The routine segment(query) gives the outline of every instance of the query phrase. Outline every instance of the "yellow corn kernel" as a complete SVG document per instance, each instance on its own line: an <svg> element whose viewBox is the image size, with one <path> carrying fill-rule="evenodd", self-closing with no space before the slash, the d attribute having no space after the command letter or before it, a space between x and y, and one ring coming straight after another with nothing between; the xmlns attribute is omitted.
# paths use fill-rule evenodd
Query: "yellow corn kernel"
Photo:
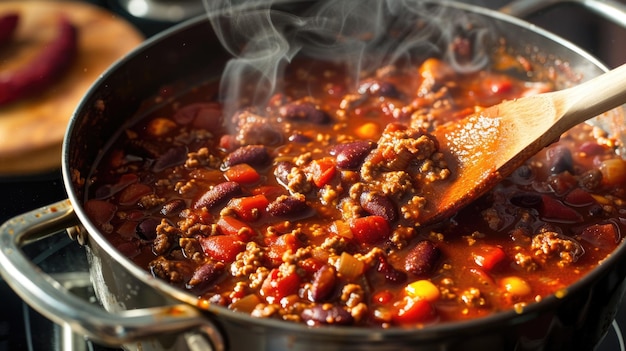
<svg viewBox="0 0 626 351"><path fill-rule="evenodd" d="M378 124L371 122L367 122L362 125L355 130L356 134L359 138L366 139L377 139L380 135L380 129L378 125Z"/></svg>
<svg viewBox="0 0 626 351"><path fill-rule="evenodd" d="M529 295L532 291L530 285L523 279L515 276L511 276L502 279L500 283L501 287L510 294L514 296L518 296L519 297Z"/></svg>
<svg viewBox="0 0 626 351"><path fill-rule="evenodd" d="M405 288L406 293L410 296L416 298L421 298L431 302L438 300L440 296L440 292L437 286L428 280L418 280L407 285Z"/></svg>
<svg viewBox="0 0 626 351"><path fill-rule="evenodd" d="M169 119L165 118L156 118L151 121L147 127L147 131L150 135L157 136L162 136L166 134L176 127L176 123Z"/></svg>

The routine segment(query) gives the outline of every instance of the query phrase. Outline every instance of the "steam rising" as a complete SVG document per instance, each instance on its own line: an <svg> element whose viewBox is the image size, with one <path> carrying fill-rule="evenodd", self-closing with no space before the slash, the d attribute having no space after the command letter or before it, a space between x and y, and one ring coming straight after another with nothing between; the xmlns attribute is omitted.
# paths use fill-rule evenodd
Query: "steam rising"
<svg viewBox="0 0 626 351"><path fill-rule="evenodd" d="M490 38L490 28L465 12L438 5L443 2L428 2L417 0L330 0L310 2L276 2L260 0L237 3L230 0L203 0L213 27L221 43L234 57L227 65L221 80L220 94L228 113L238 109L242 100L251 105L263 105L275 91L283 73L284 68L297 54L323 60L340 61L347 66L357 85L360 72L369 72L388 64L405 65L417 65L426 57L437 56L447 61L459 71L471 71L483 68L488 60L488 54L482 49ZM450 48L454 38L460 34L472 40L471 55L459 58ZM257 88L242 97L244 83Z"/></svg>

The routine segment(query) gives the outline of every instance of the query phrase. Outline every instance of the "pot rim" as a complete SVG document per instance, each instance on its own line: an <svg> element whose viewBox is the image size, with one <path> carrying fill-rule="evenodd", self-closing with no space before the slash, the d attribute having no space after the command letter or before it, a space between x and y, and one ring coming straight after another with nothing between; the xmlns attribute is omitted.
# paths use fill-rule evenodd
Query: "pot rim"
<svg viewBox="0 0 626 351"><path fill-rule="evenodd" d="M567 287L562 298L551 295L538 302L525 306L521 314L511 310L497 312L484 317L460 321L429 325L422 327L393 327L386 329L355 327L322 326L310 327L304 324L268 318L257 318L245 313L232 311L225 307L207 304L203 305L197 297L153 276L116 250L100 232L87 216L83 208L83 199L79 198L74 188L74 178L73 169L70 163L71 135L81 119L81 111L90 109L87 103L104 82L122 66L134 58L142 55L145 50L159 44L163 39L185 28L207 21L210 15L199 15L149 38L142 44L108 68L92 85L75 110L70 120L63 143L62 153L63 157L62 168L63 181L70 201L80 221L89 234L89 239L94 241L100 246L116 261L122 264L132 275L159 292L176 300L196 307L202 311L207 311L217 317L226 317L236 322L284 330L295 333L306 333L313 336L341 335L364 338L374 341L379 341L406 336L415 339L416 333L421 333L428 339L432 339L433 335L445 335L451 332L470 333L474 330L513 321L520 322L525 315L530 319L535 315L547 310L572 293L583 289L592 282L607 274L626 257L626 245L623 241L609 257L575 283ZM607 67L593 56L569 41L525 21L497 11L473 5L451 1L426 0L425 2L478 14L500 22L505 22L526 29L546 38L572 51L603 71L608 71Z"/></svg>

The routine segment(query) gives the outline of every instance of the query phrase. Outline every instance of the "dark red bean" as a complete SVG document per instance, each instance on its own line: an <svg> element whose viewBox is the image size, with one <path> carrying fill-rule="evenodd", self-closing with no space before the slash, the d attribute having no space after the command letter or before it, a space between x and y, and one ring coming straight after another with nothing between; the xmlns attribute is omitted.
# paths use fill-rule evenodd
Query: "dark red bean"
<svg viewBox="0 0 626 351"><path fill-rule="evenodd" d="M602 184L602 180L603 176L601 171L598 169L593 169L587 171L580 176L578 180L578 184L582 187L588 190L593 190L598 188Z"/></svg>
<svg viewBox="0 0 626 351"><path fill-rule="evenodd" d="M262 145L246 145L235 150L226 156L224 163L225 166L228 167L238 164L245 163L251 166L261 166L266 164L270 161L270 156L266 147Z"/></svg>
<svg viewBox="0 0 626 351"><path fill-rule="evenodd" d="M55 82L55 78L69 67L75 56L77 51L77 31L75 26L65 17L60 17L58 27L58 33L44 49L29 62L23 65L18 70L3 72L3 78L0 82L0 105L9 103L40 91L49 85Z"/></svg>
<svg viewBox="0 0 626 351"><path fill-rule="evenodd" d="M160 219L155 218L147 218L143 220L138 224L136 228L136 232L139 237L144 240L150 241L155 239L157 235L156 230L157 226L161 223Z"/></svg>
<svg viewBox="0 0 626 351"><path fill-rule="evenodd" d="M290 103L279 108L279 114L284 118L291 120L301 121L305 121L317 124L324 124L330 122L330 116L325 112L317 108L314 104L306 102L293 102L295 103Z"/></svg>
<svg viewBox="0 0 626 351"><path fill-rule="evenodd" d="M409 252L405 259L405 270L410 273L420 276L426 276L434 270L441 255L440 249L431 242L426 240L418 242Z"/></svg>
<svg viewBox="0 0 626 351"><path fill-rule="evenodd" d="M161 214L165 216L171 216L179 214L184 208L185 210L186 205L185 201L182 199L174 199L165 203L162 207L160 211Z"/></svg>
<svg viewBox="0 0 626 351"><path fill-rule="evenodd" d="M289 184L288 175L289 175L291 171L295 166L293 163L286 161L281 161L276 164L276 167L274 171L274 175L278 181L284 185L288 185Z"/></svg>
<svg viewBox="0 0 626 351"><path fill-rule="evenodd" d="M382 194L371 192L363 192L360 197L360 202L361 206L364 210L370 214L382 217L388 222L393 222L398 219L398 214L396 206L394 202L388 197Z"/></svg>
<svg viewBox="0 0 626 351"><path fill-rule="evenodd" d="M211 261L199 267L193 272L193 274L187 285L192 288L196 289L202 289L207 287L216 281L224 273L225 269L225 265L220 262L211 262Z"/></svg>
<svg viewBox="0 0 626 351"><path fill-rule="evenodd" d="M289 136L288 140L292 142L301 143L307 143L311 141L313 139L299 132L294 132L293 134Z"/></svg>
<svg viewBox="0 0 626 351"><path fill-rule="evenodd" d="M334 289L337 278L335 268L330 265L323 265L319 270L315 272L313 276L311 288L309 292L309 299L314 302L318 302L322 301L328 297Z"/></svg>
<svg viewBox="0 0 626 351"><path fill-rule="evenodd" d="M19 21L19 15L16 13L8 13L0 16L0 47L9 42L12 38Z"/></svg>
<svg viewBox="0 0 626 351"><path fill-rule="evenodd" d="M361 94L369 94L375 96L397 98L401 95L395 86L391 83L383 81L366 81L359 86L358 91Z"/></svg>
<svg viewBox="0 0 626 351"><path fill-rule="evenodd" d="M152 168L154 172L159 172L167 168L173 167L185 163L187 158L188 150L186 147L173 147L168 150L157 158Z"/></svg>
<svg viewBox="0 0 626 351"><path fill-rule="evenodd" d="M204 207L211 209L214 207L224 203L234 197L242 194L242 188L238 183L234 182L224 182L214 186L214 187L204 193L195 203L193 207L196 209L200 209Z"/></svg>
<svg viewBox="0 0 626 351"><path fill-rule="evenodd" d="M557 174L566 171L573 173L573 160L571 152L566 146L558 145L548 149L546 153L548 166L552 174Z"/></svg>
<svg viewBox="0 0 626 351"><path fill-rule="evenodd" d="M266 208L267 212L274 216L288 216L297 214L302 212L308 209L309 207L306 202L305 196L301 194L296 194L294 195L284 195L280 196L270 203Z"/></svg>
<svg viewBox="0 0 626 351"><path fill-rule="evenodd" d="M375 143L369 141L361 140L337 145L330 150L330 154L336 157L337 167L345 169L358 169L368 154L376 147Z"/></svg>
<svg viewBox="0 0 626 351"><path fill-rule="evenodd" d="M379 256L378 260L379 262L377 269L377 271L383 274L386 280L392 283L399 284L406 282L407 277L406 273L396 269L387 261L385 257Z"/></svg>
<svg viewBox="0 0 626 351"><path fill-rule="evenodd" d="M353 323L353 317L349 312L340 306L320 304L304 310L301 314L302 319L310 326L321 325L349 325Z"/></svg>

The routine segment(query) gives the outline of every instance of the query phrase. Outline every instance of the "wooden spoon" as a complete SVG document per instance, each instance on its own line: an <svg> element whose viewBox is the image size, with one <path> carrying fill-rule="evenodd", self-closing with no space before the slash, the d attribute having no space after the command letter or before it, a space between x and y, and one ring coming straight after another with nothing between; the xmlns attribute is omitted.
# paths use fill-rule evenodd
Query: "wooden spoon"
<svg viewBox="0 0 626 351"><path fill-rule="evenodd" d="M563 90L526 97L504 102L486 109L454 123L447 124L438 128L433 132L440 144L440 150L444 155L453 175L444 181L432 183L425 190L426 206L420 216L420 224L428 224L448 218L461 208L489 190L544 147L558 140L560 135L572 127L616 107L626 103L626 64L579 85Z"/></svg>

